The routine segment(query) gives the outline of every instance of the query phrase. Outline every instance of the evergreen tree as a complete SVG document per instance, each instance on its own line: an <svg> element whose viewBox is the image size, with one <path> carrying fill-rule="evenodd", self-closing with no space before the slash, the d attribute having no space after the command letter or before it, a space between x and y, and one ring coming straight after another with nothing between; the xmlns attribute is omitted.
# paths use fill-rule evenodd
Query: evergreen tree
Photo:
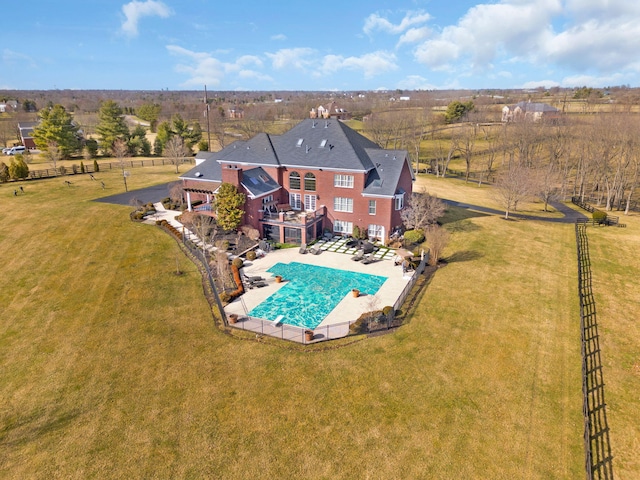
<svg viewBox="0 0 640 480"><path fill-rule="evenodd" d="M5 163L4 162L0 162L0 182L6 183L10 179L10 175L9 170Z"/></svg>
<svg viewBox="0 0 640 480"><path fill-rule="evenodd" d="M41 121L34 129L33 135L36 146L40 149L46 152L50 145L56 145L62 157L67 157L78 150L80 143L78 137L78 129L72 122L72 116L65 109L62 105L57 104L50 108L43 109L39 114Z"/></svg>
<svg viewBox="0 0 640 480"><path fill-rule="evenodd" d="M244 214L245 195L238 191L236 187L229 183L222 183L219 188L216 195L215 202L217 217L217 224L224 230L229 231L237 229L240 225Z"/></svg>
<svg viewBox="0 0 640 480"><path fill-rule="evenodd" d="M101 137L100 146L104 152L112 153L114 143L118 140L123 140L128 138L129 134L129 130L124 120L122 108L113 100L108 100L102 103L98 114L99 120L96 131Z"/></svg>
<svg viewBox="0 0 640 480"><path fill-rule="evenodd" d="M9 174L12 179L20 179L27 178L29 174L29 169L27 165L24 160L22 155L16 155L11 161L9 167Z"/></svg>

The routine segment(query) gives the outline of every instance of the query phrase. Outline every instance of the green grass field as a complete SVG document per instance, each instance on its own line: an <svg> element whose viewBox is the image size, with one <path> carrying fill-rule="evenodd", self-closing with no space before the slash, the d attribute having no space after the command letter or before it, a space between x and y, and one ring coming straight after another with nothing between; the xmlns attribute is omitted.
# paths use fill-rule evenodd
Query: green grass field
<svg viewBox="0 0 640 480"><path fill-rule="evenodd" d="M108 187L105 191L87 178L75 176L71 188L58 179L23 183L26 194L13 197L14 185L0 185L0 250L2 254L0 337L0 478L319 478L334 479L495 478L583 478L583 463L579 328L573 226L529 221L509 221L451 208L444 221L453 234L447 253L450 263L435 274L407 325L393 333L333 349L308 351L283 343L263 343L229 336L215 326L196 271L170 237L155 227L129 222L127 207L91 202L95 197L122 192L121 177L116 172L98 174ZM638 358L636 265L628 276L627 262L637 243L638 220L627 229L589 231L593 255L606 252L594 265L601 328L615 467L629 479L640 473L638 462ZM429 189L450 187L449 199L489 201L484 190L460 185L459 180L419 179ZM171 166L132 169L130 189L175 179ZM175 276L177 255L184 275Z"/></svg>

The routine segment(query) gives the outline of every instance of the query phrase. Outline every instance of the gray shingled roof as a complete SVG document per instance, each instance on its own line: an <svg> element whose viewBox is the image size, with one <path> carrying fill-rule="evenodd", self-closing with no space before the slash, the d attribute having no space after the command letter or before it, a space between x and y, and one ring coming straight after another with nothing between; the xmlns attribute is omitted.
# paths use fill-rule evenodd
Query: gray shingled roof
<svg viewBox="0 0 640 480"><path fill-rule="evenodd" d="M230 164L319 168L360 172L369 172L363 193L388 196L394 194L404 164L407 160L407 152L403 150L386 150L336 119L308 119L301 122L282 135L259 134L247 141L238 141L218 152L199 152L195 159L205 158L205 161L180 177L189 179L221 181L221 163ZM261 168L244 171L243 175L253 175L249 172L261 170L266 174ZM195 176L198 171L202 176Z"/></svg>
<svg viewBox="0 0 640 480"><path fill-rule="evenodd" d="M407 152L403 150L368 149L367 152L374 163L375 168L369 172L363 193L373 195L391 196L395 194L399 179L404 165L407 161Z"/></svg>
<svg viewBox="0 0 640 480"><path fill-rule="evenodd" d="M554 107L544 103L539 103L522 101L517 103L513 108L519 107L525 112L541 112L554 113L560 111Z"/></svg>
<svg viewBox="0 0 640 480"><path fill-rule="evenodd" d="M241 184L245 187L252 197L257 197L279 190L281 187L272 177L268 175L266 171L260 167L242 171L242 179Z"/></svg>
<svg viewBox="0 0 640 480"><path fill-rule="evenodd" d="M180 176L181 178L204 181L205 180L221 182L222 175L221 172L221 166L215 159L217 155L217 152L209 152L201 151L196 154L195 160L197 164L200 160L204 160L191 169Z"/></svg>
<svg viewBox="0 0 640 480"><path fill-rule="evenodd" d="M353 130L340 121L333 119L306 119L282 135L272 137L274 146L281 165L297 167L304 167L359 171L367 171L374 167L365 149L369 148L374 149L381 149L378 145Z"/></svg>

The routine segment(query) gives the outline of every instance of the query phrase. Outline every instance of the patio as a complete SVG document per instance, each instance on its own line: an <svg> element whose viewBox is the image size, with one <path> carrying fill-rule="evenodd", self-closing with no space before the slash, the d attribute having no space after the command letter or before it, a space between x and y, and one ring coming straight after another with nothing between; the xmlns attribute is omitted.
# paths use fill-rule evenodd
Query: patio
<svg viewBox="0 0 640 480"><path fill-rule="evenodd" d="M368 264L350 260L356 252L356 247L346 247L346 238L335 238L330 240L317 242L314 246L320 246L322 252L317 255L310 253L302 254L295 248L271 251L264 257L245 263L244 272L248 277L259 276L265 279L266 286L247 290L244 295L236 299L225 307L226 314L236 314L241 319L239 323L231 326L253 331L260 334L268 335L306 343L299 328L286 325L277 326L272 322L255 319L248 319L246 314L286 284L286 280L279 284L268 270L278 262L286 263L295 262L388 277L375 295L363 295L356 297L347 294L315 329L316 339L340 338L348 335L348 324L358 319L363 313L375 310L380 310L385 306L394 305L411 280L413 271L403 276L402 267L394 265L395 250L383 247L373 254L378 261Z"/></svg>

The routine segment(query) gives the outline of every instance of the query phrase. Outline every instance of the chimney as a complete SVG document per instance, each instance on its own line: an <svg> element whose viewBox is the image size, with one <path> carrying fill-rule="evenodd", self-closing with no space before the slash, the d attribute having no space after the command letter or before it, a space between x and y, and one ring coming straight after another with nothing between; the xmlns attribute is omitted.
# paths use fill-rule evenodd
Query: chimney
<svg viewBox="0 0 640 480"><path fill-rule="evenodd" d="M241 182L243 178L242 170L235 165L228 165L224 168L222 168L222 182L231 184L235 186L239 189Z"/></svg>

